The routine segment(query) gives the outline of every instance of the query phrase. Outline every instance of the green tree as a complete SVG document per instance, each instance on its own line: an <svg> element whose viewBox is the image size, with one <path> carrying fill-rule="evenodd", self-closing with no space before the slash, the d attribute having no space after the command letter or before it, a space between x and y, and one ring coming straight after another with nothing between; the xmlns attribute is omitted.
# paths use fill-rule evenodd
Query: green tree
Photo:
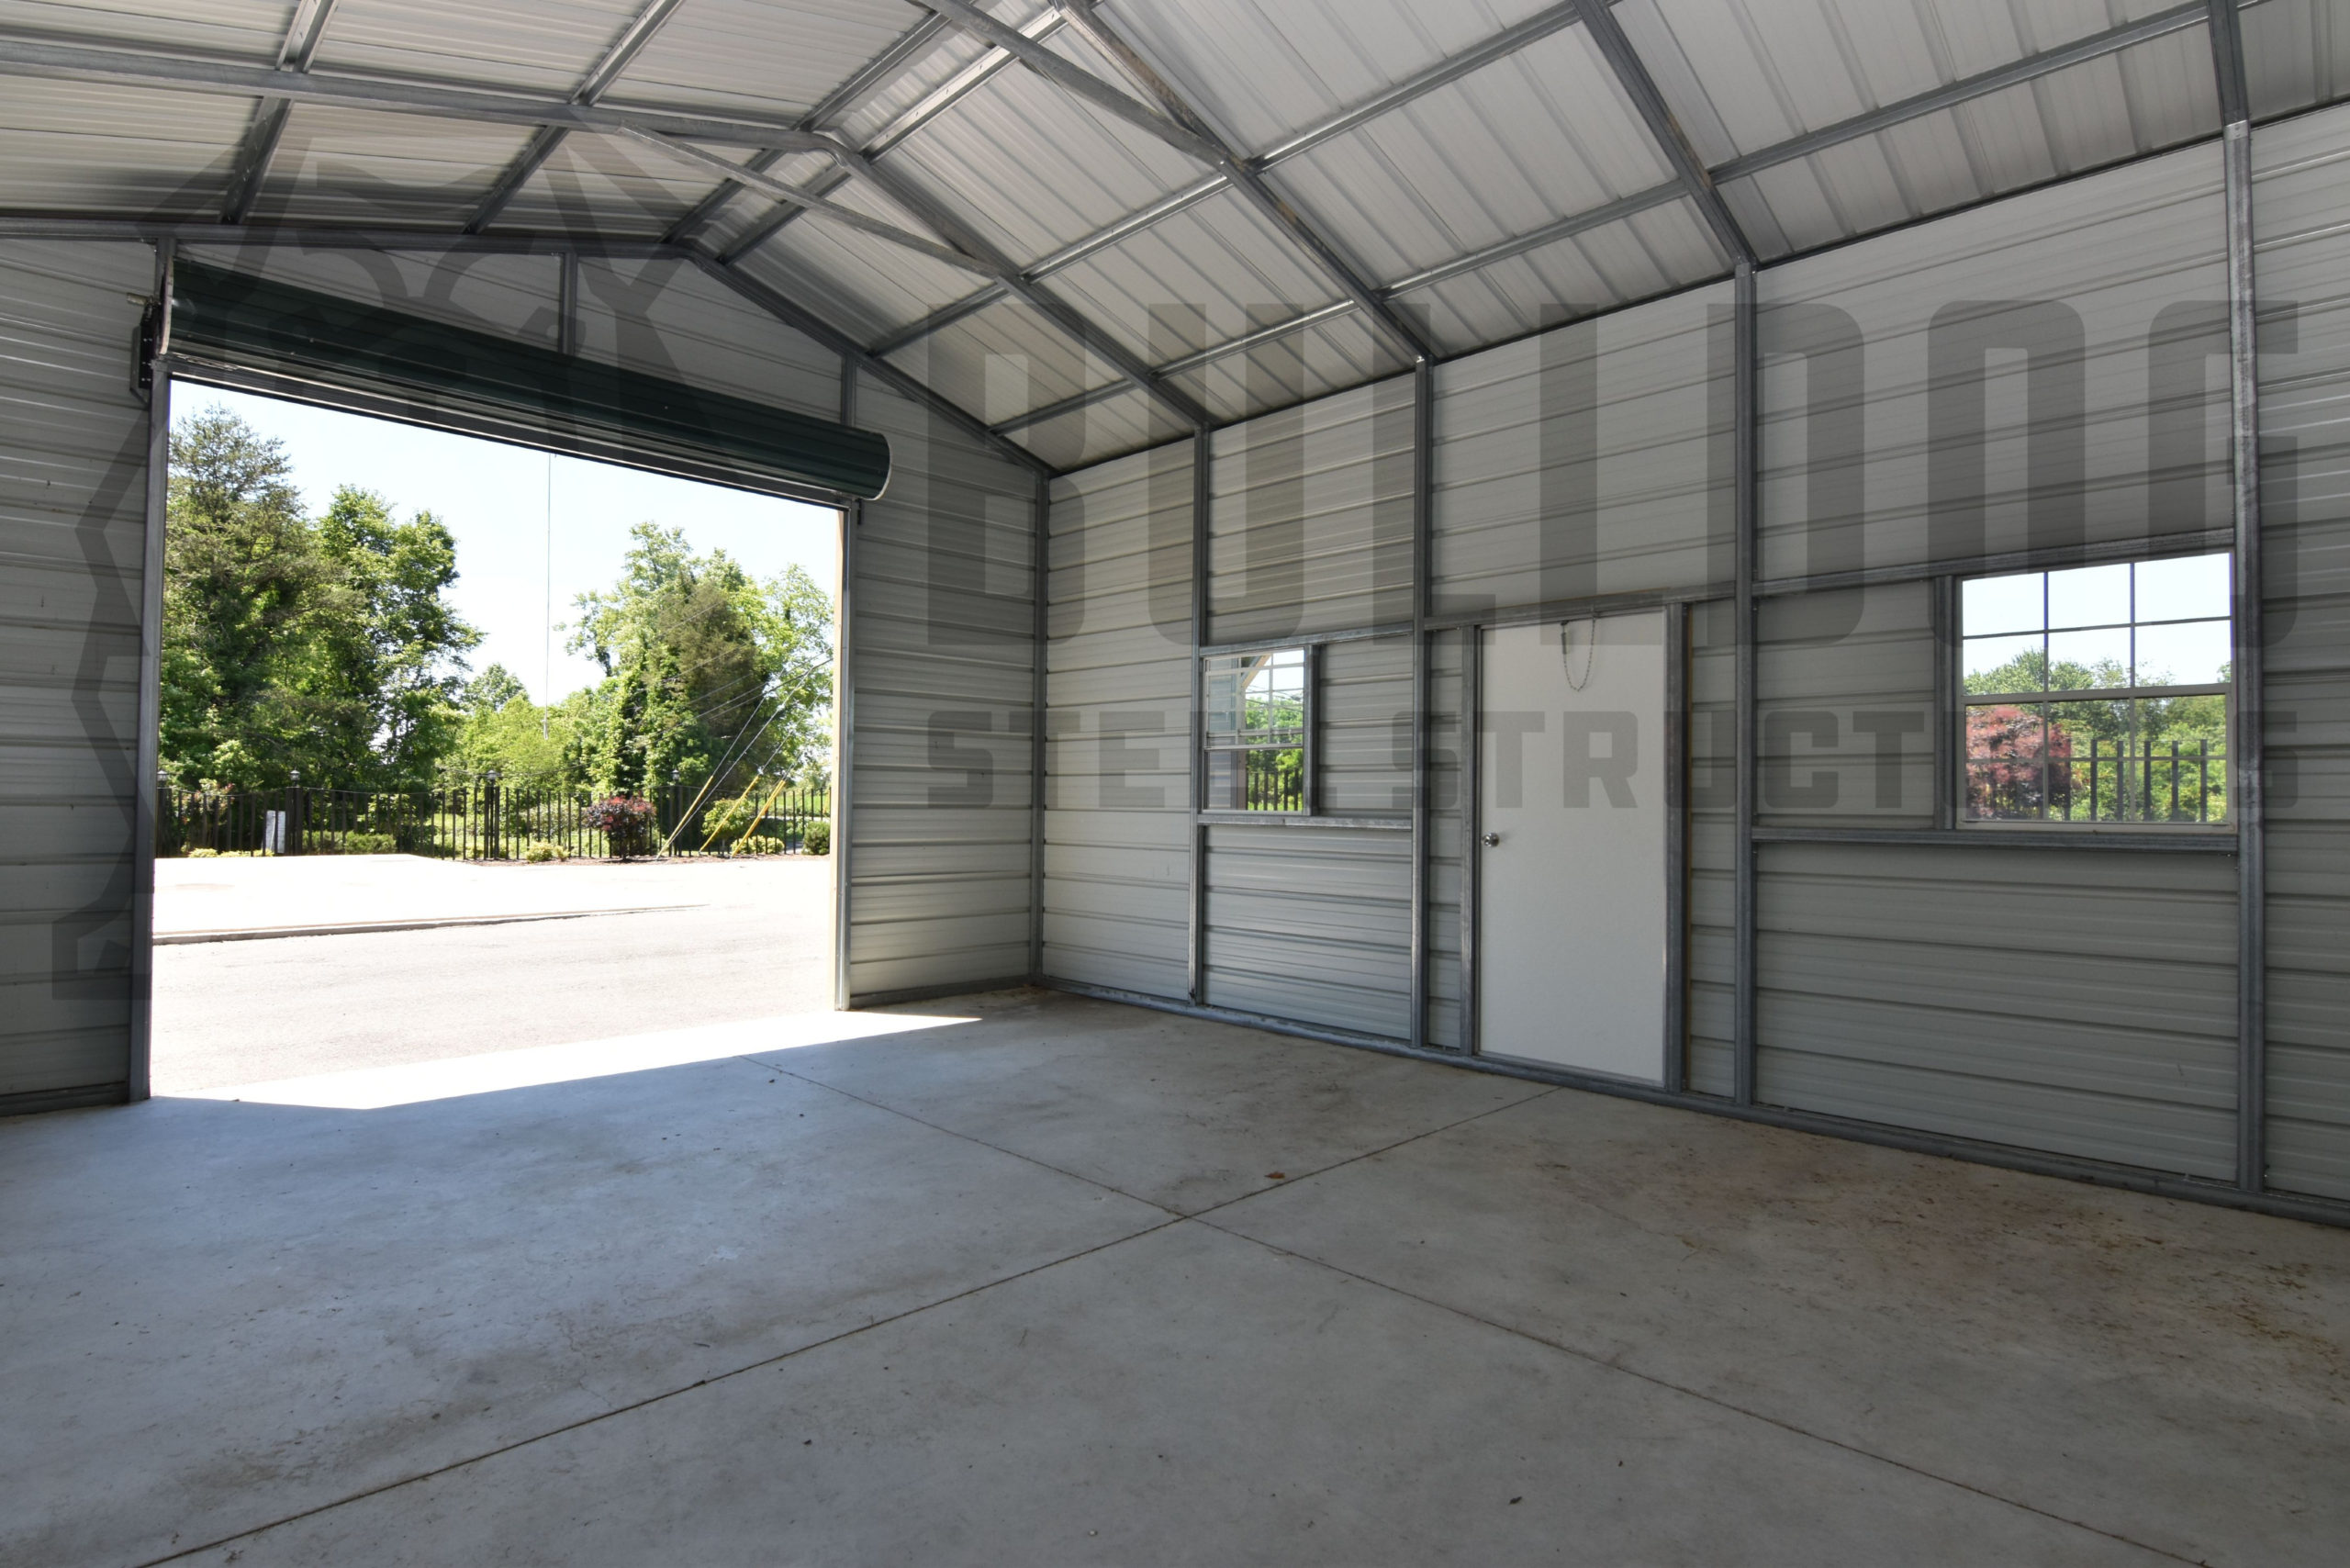
<svg viewBox="0 0 2350 1568"><path fill-rule="evenodd" d="M601 790L650 790L675 779L697 790L707 782L713 799L742 787L757 772L799 772L820 756L831 694L831 601L805 572L795 566L762 584L721 550L696 554L681 529L638 524L618 583L608 592L581 594L570 647L594 655L608 676L595 700L583 707L577 751L583 774Z"/></svg>
<svg viewBox="0 0 2350 1568"><path fill-rule="evenodd" d="M216 407L181 423L171 432L162 664L161 752L168 769L185 786L207 778L245 789L283 785L290 769L319 763L297 699L316 626L338 603L330 569L316 549L281 442L262 437L243 421Z"/></svg>
<svg viewBox="0 0 2350 1568"><path fill-rule="evenodd" d="M571 745L576 721L575 706L541 706L532 701L522 682L501 665L493 664L467 684L462 701L463 720L450 761L468 773L496 772L510 779L528 779L547 784L576 783L579 778Z"/></svg>
<svg viewBox="0 0 2350 1568"><path fill-rule="evenodd" d="M388 789L425 784L456 743L466 654L479 644L482 635L459 617L445 597L457 577L453 538L430 511L399 522L383 497L343 486L316 525L319 548L343 593L345 611L322 625L313 677L320 709L341 718L341 775Z"/></svg>
<svg viewBox="0 0 2350 1568"><path fill-rule="evenodd" d="M305 518L283 444L216 406L178 423L171 436L162 666L162 754L166 769L186 786L207 778L241 789L277 788L297 768L313 783L386 788L423 782L455 744L464 655L480 641L446 599L457 575L452 535L427 512L400 522L380 496L345 487L319 520Z"/></svg>

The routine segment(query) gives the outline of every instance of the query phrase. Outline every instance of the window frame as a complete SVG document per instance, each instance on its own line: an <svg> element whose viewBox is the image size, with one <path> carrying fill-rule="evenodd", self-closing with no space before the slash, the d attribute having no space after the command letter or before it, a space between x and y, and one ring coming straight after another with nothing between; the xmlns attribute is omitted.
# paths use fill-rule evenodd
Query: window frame
<svg viewBox="0 0 2350 1568"><path fill-rule="evenodd" d="M1941 684L1950 745L1942 773L1947 793L1946 825L1975 833L2092 834L2107 833L2232 834L2238 831L2240 705L2235 674L2238 563L2232 551L2206 548L2185 551L2150 550L2144 554L2047 566L1953 572L1945 578L1947 672ZM2050 813L2050 751L2043 735L2040 765L2040 816L2032 817L1973 816L1969 808L1974 774L1969 745L1969 711L2000 704L2042 710L2045 730L2053 732L2059 709L2069 703L2162 700L2199 696L2222 698L2224 723L2220 773L2225 793L2222 814L2200 819L2055 816ZM1968 689L1966 649L1970 640L2039 635L2044 669L2049 669L2049 638L2059 633L2119 630L2132 636L2130 686L1978 693ZM2140 628L2214 623L2227 628L2230 678L2223 682L2136 685L2136 634ZM2181 558L2223 561L2227 575L2226 610L2220 615L2139 620L2136 567ZM2128 621L2087 626L2050 626L2048 578L2065 572L2116 566L2132 567ZM2042 609L2038 629L1966 634L1965 588L1972 582L2031 577L2042 578ZM2118 755L2116 764L2144 766L2154 756L2150 746L2137 756Z"/></svg>
<svg viewBox="0 0 2350 1568"><path fill-rule="evenodd" d="M1200 812L1225 820L1291 821L1318 816L1319 786L1320 644L1300 641L1199 654L1195 659L1196 700L1199 704ZM1227 660L1275 658L1292 652L1300 655L1302 687L1299 739L1295 745L1216 745L1209 722L1208 683L1212 666ZM1219 753L1286 752L1293 750L1301 752L1300 806L1293 810L1224 806L1209 800L1214 772L1212 758Z"/></svg>

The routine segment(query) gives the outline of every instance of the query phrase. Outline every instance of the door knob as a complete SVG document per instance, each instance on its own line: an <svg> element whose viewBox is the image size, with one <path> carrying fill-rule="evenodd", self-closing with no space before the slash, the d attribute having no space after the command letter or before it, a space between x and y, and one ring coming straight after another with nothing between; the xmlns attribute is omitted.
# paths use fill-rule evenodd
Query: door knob
<svg viewBox="0 0 2350 1568"><path fill-rule="evenodd" d="M1483 843L1489 847L1497 846L1501 841L1501 835L1496 832L1488 831L1483 834Z"/></svg>

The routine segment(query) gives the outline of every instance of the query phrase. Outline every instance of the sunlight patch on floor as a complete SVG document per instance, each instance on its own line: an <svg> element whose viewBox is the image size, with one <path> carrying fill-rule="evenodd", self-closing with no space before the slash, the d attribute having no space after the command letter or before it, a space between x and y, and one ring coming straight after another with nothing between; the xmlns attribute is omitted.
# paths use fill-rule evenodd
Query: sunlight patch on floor
<svg viewBox="0 0 2350 1568"><path fill-rule="evenodd" d="M197 1090L179 1097L334 1109L370 1110L564 1082L977 1022L969 1016L867 1013L820 1012L425 1061L351 1070L257 1083Z"/></svg>

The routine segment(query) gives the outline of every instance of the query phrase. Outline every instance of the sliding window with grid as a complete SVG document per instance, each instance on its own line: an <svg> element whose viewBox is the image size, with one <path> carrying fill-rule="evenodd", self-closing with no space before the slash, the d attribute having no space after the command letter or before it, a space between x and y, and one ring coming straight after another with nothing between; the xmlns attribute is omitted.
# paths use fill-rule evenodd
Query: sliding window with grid
<svg viewBox="0 0 2350 1568"><path fill-rule="evenodd" d="M1307 649L1292 647L1209 657L1203 660L1206 790L1205 809L1216 811L1246 811L1297 814L1309 812L1307 774L1311 731L1310 697L1312 659Z"/></svg>
<svg viewBox="0 0 2350 1568"><path fill-rule="evenodd" d="M1962 818L1968 823L2211 825L2228 823L2232 677L2231 556L2221 554L1971 579L1963 583L1961 614Z"/></svg>

